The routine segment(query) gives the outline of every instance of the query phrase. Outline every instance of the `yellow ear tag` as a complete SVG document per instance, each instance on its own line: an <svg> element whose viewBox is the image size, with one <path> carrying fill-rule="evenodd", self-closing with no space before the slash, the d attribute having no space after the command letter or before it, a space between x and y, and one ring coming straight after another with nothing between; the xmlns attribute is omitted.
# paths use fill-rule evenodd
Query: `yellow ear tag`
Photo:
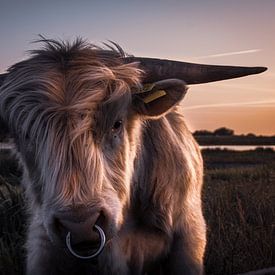
<svg viewBox="0 0 275 275"><path fill-rule="evenodd" d="M144 103L146 103L146 104L151 102L157 99L166 95L166 92L163 90L158 90L153 93L149 95L144 98L143 99Z"/></svg>

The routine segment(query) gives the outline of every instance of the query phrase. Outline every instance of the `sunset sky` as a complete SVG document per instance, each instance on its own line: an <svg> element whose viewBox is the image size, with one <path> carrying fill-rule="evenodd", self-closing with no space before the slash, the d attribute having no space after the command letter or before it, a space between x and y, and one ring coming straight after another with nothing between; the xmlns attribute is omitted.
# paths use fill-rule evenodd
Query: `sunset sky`
<svg viewBox="0 0 275 275"><path fill-rule="evenodd" d="M271 0L206 0L178 1L174 0L166 1L91 1L73 1L69 0L57 1L11 1L1 1L0 12L0 72L4 72L10 65L27 57L26 51L34 47L30 42L36 39L39 33L51 38L73 39L78 36L86 38L92 42L100 43L109 40L116 41L129 53L139 56L166 58L198 63L255 66L267 66L270 70L260 75L250 76L244 78L191 86L187 95L182 105L190 130L203 129L212 130L219 127L224 126L234 129L238 133L252 133L275 136L275 1Z"/></svg>

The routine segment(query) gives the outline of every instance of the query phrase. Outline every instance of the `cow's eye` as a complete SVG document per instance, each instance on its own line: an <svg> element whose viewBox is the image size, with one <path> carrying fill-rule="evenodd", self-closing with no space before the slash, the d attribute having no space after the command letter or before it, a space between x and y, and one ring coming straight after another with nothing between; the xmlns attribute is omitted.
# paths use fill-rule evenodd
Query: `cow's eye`
<svg viewBox="0 0 275 275"><path fill-rule="evenodd" d="M120 131L121 127L122 129L122 123L123 125L122 120L119 120L115 122L112 128L113 133L114 132L116 132Z"/></svg>

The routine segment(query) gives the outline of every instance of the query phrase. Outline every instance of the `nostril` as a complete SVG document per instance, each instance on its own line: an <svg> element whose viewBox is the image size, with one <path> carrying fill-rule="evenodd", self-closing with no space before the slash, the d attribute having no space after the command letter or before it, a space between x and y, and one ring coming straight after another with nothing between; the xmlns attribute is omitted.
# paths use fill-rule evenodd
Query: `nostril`
<svg viewBox="0 0 275 275"><path fill-rule="evenodd" d="M61 236L65 236L66 233L67 235L67 230L65 226L64 226L59 218L54 218L53 222L54 230L56 233L57 234Z"/></svg>

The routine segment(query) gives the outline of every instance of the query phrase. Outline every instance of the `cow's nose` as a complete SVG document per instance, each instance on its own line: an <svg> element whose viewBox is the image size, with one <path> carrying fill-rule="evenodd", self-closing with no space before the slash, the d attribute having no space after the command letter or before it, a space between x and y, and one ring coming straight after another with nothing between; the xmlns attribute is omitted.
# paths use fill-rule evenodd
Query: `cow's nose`
<svg viewBox="0 0 275 275"><path fill-rule="evenodd" d="M98 223L104 224L104 216L102 211L94 211L92 212L82 211L72 212L66 212L60 215L60 212L55 218L55 222L54 222L56 231L63 240L66 235L66 244L67 248L72 255L80 259L91 259L97 257L102 251L105 245L106 237L103 228Z"/></svg>
<svg viewBox="0 0 275 275"><path fill-rule="evenodd" d="M93 243L96 245L100 240L100 236L98 232L95 227L96 224L100 224L104 220L104 216L101 210L96 212L88 213L84 215L79 215L74 212L67 212L63 215L58 215L55 221L56 229L59 234L63 239L70 232L70 236L72 245L78 245L82 244L84 246L89 243L89 244Z"/></svg>

